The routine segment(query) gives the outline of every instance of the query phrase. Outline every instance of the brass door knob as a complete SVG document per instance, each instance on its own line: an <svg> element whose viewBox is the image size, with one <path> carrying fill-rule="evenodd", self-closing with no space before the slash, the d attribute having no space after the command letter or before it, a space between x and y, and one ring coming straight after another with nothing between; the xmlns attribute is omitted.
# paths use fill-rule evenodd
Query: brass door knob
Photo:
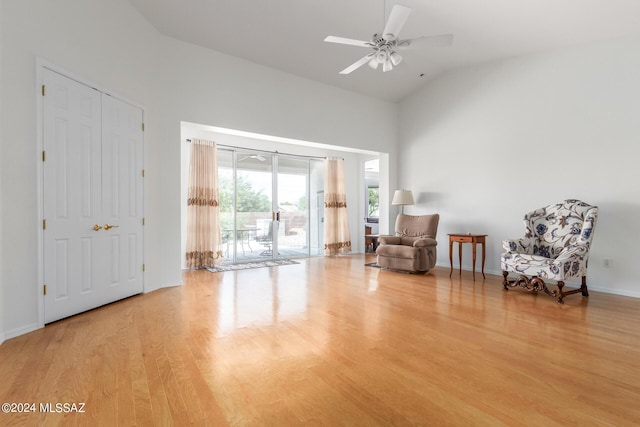
<svg viewBox="0 0 640 427"><path fill-rule="evenodd" d="M107 223L107 224L104 225L104 229L107 230L111 229L112 228L117 228L120 226L116 225L111 225Z"/></svg>
<svg viewBox="0 0 640 427"><path fill-rule="evenodd" d="M103 228L100 225L96 224L91 228L95 231L98 231Z"/></svg>

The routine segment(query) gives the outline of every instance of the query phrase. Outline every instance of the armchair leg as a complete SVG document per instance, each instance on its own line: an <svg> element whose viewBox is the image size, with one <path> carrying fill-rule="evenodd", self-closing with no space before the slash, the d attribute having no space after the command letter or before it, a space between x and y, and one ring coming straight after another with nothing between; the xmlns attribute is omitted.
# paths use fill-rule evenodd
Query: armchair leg
<svg viewBox="0 0 640 427"><path fill-rule="evenodd" d="M582 276L581 292L583 297L589 297L589 295L586 282L586 276Z"/></svg>
<svg viewBox="0 0 640 427"><path fill-rule="evenodd" d="M564 282L558 282L558 289L559 289L558 293L559 297L557 301L559 303L563 303L563 298L568 295L580 292L584 298L589 296L586 281L586 276L582 276L582 282L580 288L570 290L565 292L562 288L564 286Z"/></svg>
<svg viewBox="0 0 640 427"><path fill-rule="evenodd" d="M542 278L534 276L530 278L526 276L522 275L514 279L509 279L507 270L502 272L504 278L503 283L504 290L509 290L509 288L519 286L530 292L544 291L548 295L555 298L557 303L562 304L564 303L564 297L576 293L581 292L583 297L589 297L586 281L586 276L582 276L582 282L581 287L576 289L564 290L565 285L564 281L557 281L557 290L550 290L549 288Z"/></svg>
<svg viewBox="0 0 640 427"><path fill-rule="evenodd" d="M562 304L564 303L563 299L565 295L563 292L564 282L562 281L558 281L557 284L558 289L557 294L558 297L556 301L557 303Z"/></svg>

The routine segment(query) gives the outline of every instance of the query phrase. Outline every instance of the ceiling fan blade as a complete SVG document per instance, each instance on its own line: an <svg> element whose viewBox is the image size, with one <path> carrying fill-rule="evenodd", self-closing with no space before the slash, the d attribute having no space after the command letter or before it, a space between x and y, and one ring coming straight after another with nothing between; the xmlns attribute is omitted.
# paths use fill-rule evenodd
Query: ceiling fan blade
<svg viewBox="0 0 640 427"><path fill-rule="evenodd" d="M411 9L407 7L399 5L394 5L384 29L382 37L386 40L397 38L400 32L408 18L411 12Z"/></svg>
<svg viewBox="0 0 640 427"><path fill-rule="evenodd" d="M348 74L354 71L362 66L369 61L374 56L373 52L372 54L367 55L354 63L340 72L340 74Z"/></svg>
<svg viewBox="0 0 640 427"><path fill-rule="evenodd" d="M350 45L362 47L372 47L373 45L371 42L352 39L332 36L329 36L324 39L325 42L329 42L333 43Z"/></svg>
<svg viewBox="0 0 640 427"><path fill-rule="evenodd" d="M453 41L453 34L444 34L440 35L430 36L426 36L410 39L402 40L398 41L396 47L402 49L414 48L431 47L448 47L452 45Z"/></svg>

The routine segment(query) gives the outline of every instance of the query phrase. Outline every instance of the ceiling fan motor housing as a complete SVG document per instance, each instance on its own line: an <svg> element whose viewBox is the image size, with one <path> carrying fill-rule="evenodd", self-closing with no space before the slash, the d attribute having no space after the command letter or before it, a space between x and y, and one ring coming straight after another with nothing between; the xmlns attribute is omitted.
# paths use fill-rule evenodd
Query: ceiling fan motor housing
<svg viewBox="0 0 640 427"><path fill-rule="evenodd" d="M397 45L397 40L394 35L388 34L386 40L383 36L376 33L372 38L372 43L374 47L379 49L385 47L389 47L387 48L392 49Z"/></svg>

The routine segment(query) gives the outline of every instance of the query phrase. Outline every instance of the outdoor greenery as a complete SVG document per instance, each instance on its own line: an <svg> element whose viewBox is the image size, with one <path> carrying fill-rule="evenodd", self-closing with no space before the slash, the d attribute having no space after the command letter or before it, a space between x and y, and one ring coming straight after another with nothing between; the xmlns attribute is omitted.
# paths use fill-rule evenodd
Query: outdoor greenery
<svg viewBox="0 0 640 427"><path fill-rule="evenodd" d="M256 191L245 176L238 174L236 179L237 191L237 228L243 228L251 222L255 225L255 219L252 214L255 212L272 212L270 197L260 190ZM233 179L230 170L224 170L220 169L218 175L219 183L220 217L221 229L226 230L233 229Z"/></svg>
<svg viewBox="0 0 640 427"><path fill-rule="evenodd" d="M253 189L251 184L243 175L238 175L236 180L238 212L271 212L271 202L269 197L265 194L261 190L257 191ZM219 174L220 206L221 212L228 212L232 211L233 201L233 180L225 174Z"/></svg>
<svg viewBox="0 0 640 427"><path fill-rule="evenodd" d="M236 177L237 200L236 219L237 228L241 229L247 226L255 226L257 218L271 217L272 206L270 196L264 193L262 189L254 189L251 182L245 175L239 174ZM226 230L233 229L233 192L234 188L232 171L228 169L219 169L218 173L218 177L220 208L220 217L221 229ZM307 207L307 200L306 195L300 198L295 204L290 202L284 202L280 205L283 210L288 212L301 211L306 211Z"/></svg>
<svg viewBox="0 0 640 427"><path fill-rule="evenodd" d="M368 213L367 217L379 217L379 187L368 187Z"/></svg>

